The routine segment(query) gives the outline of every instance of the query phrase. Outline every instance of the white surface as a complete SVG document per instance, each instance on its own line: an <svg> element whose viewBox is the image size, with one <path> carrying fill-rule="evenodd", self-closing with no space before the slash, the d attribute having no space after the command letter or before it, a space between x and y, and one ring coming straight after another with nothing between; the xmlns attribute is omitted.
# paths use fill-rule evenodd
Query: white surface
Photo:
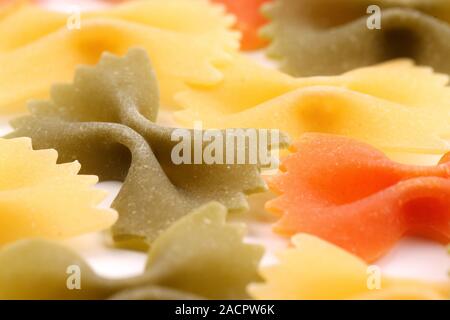
<svg viewBox="0 0 450 320"><path fill-rule="evenodd" d="M376 263L382 270L384 274L406 277L435 280L447 280L447 273L450 269L450 259L447 254L444 246L423 239L407 238L398 243L394 249L386 256ZM144 253L108 248L104 243L103 235L99 233L82 236L64 242L69 246L84 256L96 271L103 276L115 278L139 274L144 268L146 257ZM262 204L268 195L251 196L251 212L239 217L234 216L229 219L247 222L249 232L246 242L259 243L265 246L267 252L262 262L264 264L275 263L274 252L287 246L288 240L276 235L271 232L271 225L274 219L262 210ZM100 183L98 187L109 191L110 195L103 205L108 207L120 188L120 184L116 182ZM11 129L7 124L8 118L0 118L0 136L6 133ZM263 57L261 53L250 55L267 65L274 65ZM51 1L53 8L70 10L59 1ZM70 1L79 5L90 1Z"/></svg>

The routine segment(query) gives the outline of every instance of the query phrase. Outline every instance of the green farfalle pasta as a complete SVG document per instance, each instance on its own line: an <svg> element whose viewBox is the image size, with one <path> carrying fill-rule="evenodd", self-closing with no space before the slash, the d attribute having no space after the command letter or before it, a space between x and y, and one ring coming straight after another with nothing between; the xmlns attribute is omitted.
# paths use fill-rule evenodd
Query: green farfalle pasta
<svg viewBox="0 0 450 320"><path fill-rule="evenodd" d="M450 74L450 63L447 58L450 54L450 2L443 0L414 0L410 1L398 0L277 0L275 4L267 7L266 12L273 22L262 31L263 35L273 40L268 54L280 59L282 69L290 74L298 76L327 75L335 75L357 68L374 64L398 57L412 57L418 64L429 65L439 72ZM372 29L371 14L375 13L373 4L381 8L381 29Z"/></svg>
<svg viewBox="0 0 450 320"><path fill-rule="evenodd" d="M239 299L248 298L246 287L249 283L261 280L257 273L257 268L263 253L261 246L242 243L245 227L226 223L227 209L219 203L213 202L198 209L176 222L157 239L149 252L147 265L143 274L132 278L115 280L107 279L98 276L81 257L67 248L52 242L41 240L24 240L0 249L0 299L146 299L150 300L167 299ZM79 276L80 289L76 289L74 279L70 277L75 274L70 270L75 270Z"/></svg>
<svg viewBox="0 0 450 320"><path fill-rule="evenodd" d="M177 129L155 125L159 104L157 82L145 50L133 49L122 59L105 53L96 67L81 67L77 70L73 84L57 85L52 88L50 101L37 101L30 104L31 115L16 119L11 123L16 130L7 137L31 137L35 149L54 148L59 152L59 162L78 160L82 165L82 173L94 173L102 180L115 180L124 181L123 187L112 205L119 213L119 220L111 229L116 242L137 247L145 247L174 222L194 208L211 201L221 202L232 211L241 211L247 208L245 194L264 191L266 187L261 177L259 164L174 164L171 157L172 151L178 141L172 141L172 133ZM287 145L286 138L281 134L279 144L272 145L267 148ZM193 149L195 132L186 130L189 134ZM248 152L251 144L246 140L245 148ZM210 143L203 142L202 150L206 149ZM225 132L219 132L225 140Z"/></svg>

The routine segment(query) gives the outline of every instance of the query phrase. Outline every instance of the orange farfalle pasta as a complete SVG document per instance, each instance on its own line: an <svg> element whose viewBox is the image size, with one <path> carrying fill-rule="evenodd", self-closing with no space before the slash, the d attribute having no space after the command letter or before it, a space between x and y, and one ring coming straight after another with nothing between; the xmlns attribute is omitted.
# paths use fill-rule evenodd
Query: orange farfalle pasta
<svg viewBox="0 0 450 320"><path fill-rule="evenodd" d="M271 2L271 0L247 0L243 1L229 0L213 0L213 2L221 3L225 5L227 9L237 17L237 23L236 27L242 32L243 36L241 44L243 50L254 50L263 47L267 42L259 36L259 30L263 25L267 23L267 19L261 14L261 6L266 3Z"/></svg>
<svg viewBox="0 0 450 320"><path fill-rule="evenodd" d="M281 218L275 227L276 232L286 235L292 235L300 232L313 234L333 243L370 262L382 256L402 237L407 234L423 236L447 244L450 240L450 165L448 156L443 158L439 165L430 167L405 165L393 162L382 153L366 144L344 137L322 134L305 134L294 146L294 153L282 162L281 174L269 180L269 187L281 196L265 204L267 209L280 214Z"/></svg>

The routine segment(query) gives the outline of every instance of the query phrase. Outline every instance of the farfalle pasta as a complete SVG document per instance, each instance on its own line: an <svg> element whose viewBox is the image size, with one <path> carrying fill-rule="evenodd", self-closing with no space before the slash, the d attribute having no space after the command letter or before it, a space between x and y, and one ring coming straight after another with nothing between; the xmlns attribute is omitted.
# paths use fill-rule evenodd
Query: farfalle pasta
<svg viewBox="0 0 450 320"><path fill-rule="evenodd" d="M0 113L23 112L28 99L47 98L51 85L55 82L69 81L75 67L80 64L96 64L102 52L107 51L121 55L126 53L130 47L140 46L146 49L152 61L161 84L163 104L171 107L173 93L184 87L185 83L209 85L219 82L223 77L217 68L230 60L230 53L239 47L239 35L228 28L233 24L233 18L224 14L222 8L213 5L204 0L155 0L151 1L132 1L108 10L93 12L83 12L80 28L70 29L67 25L68 15L44 10L26 3L9 12L0 22L0 64L2 68L0 79Z"/></svg>
<svg viewBox="0 0 450 320"><path fill-rule="evenodd" d="M269 55L280 60L281 68L292 75L303 76L339 74L353 69L378 63L400 57L412 58L419 64L429 65L439 72L450 74L450 64L446 58L450 53L450 46L448 40L450 36L450 6L447 1L433 0L404 1L400 0L365 0L361 1L341 0L277 0L265 13L273 21L263 29L263 36L273 41L268 51Z"/></svg>
<svg viewBox="0 0 450 320"><path fill-rule="evenodd" d="M221 3L225 5L230 12L234 14L237 18L236 26L242 33L241 48L244 50L254 50L263 47L266 43L259 35L259 28L268 22L267 21L260 12L263 5L272 1L270 0L247 0L243 1L227 0L211 0L214 2Z"/></svg>
<svg viewBox="0 0 450 320"><path fill-rule="evenodd" d="M252 164L208 163L202 162L174 163L172 152L179 142L172 134L178 129L155 125L159 106L159 97L156 79L144 50L134 48L123 59L105 53L96 67L82 67L77 70L73 84L57 85L52 89L52 99L48 101L36 101L30 105L31 115L13 120L15 130L8 137L32 137L34 146L39 149L52 147L58 150L62 161L80 160L84 173L96 173L101 180L117 180L125 182L112 206L119 212L119 219L112 229L115 241L147 245L174 222L198 206L214 200L223 203L232 211L244 211L248 205L244 194L267 190L260 174L260 162ZM287 138L281 134L278 141L267 140L267 149L286 146ZM190 147L194 148L199 131L185 130ZM203 152L214 142L204 140L199 146ZM247 139L243 151L252 147ZM226 141L226 132L217 132ZM216 150L217 154L225 154L226 150ZM240 146L235 143L233 151Z"/></svg>
<svg viewBox="0 0 450 320"><path fill-rule="evenodd" d="M370 262L382 256L402 237L407 234L422 236L447 244L450 240L450 165L445 157L440 165L429 167L404 165L393 162L382 153L368 145L343 137L315 134L306 134L295 144L294 153L285 159L282 164L283 173L269 180L269 187L280 196L266 204L267 209L280 215L280 219L275 227L276 231L285 235L292 235L298 233L310 233L329 241Z"/></svg>
<svg viewBox="0 0 450 320"><path fill-rule="evenodd" d="M176 95L176 99L179 106L185 110L177 112L176 117L182 123L191 125L195 120L201 119L206 127L244 127L277 128L287 132L293 139L297 138L303 133L312 131L344 135L362 140L390 152L396 152L408 154L434 154L441 155L449 151L449 128L450 90L447 76L433 73L429 68L415 66L408 60L399 60L372 67L358 69L339 76L329 77L294 78L273 70L269 70L242 56L236 56L233 63L223 69L224 81L219 85L207 88L193 87Z"/></svg>
<svg viewBox="0 0 450 320"><path fill-rule="evenodd" d="M248 298L246 288L249 283L260 281L257 269L263 250L260 246L243 243L244 230L242 226L225 223L227 209L218 203L210 203L182 218L163 233L153 244L148 254L148 261L143 274L132 278L116 280L105 279L97 275L82 258L67 248L51 242L39 240L25 240L0 249L0 298L5 299L145 299L153 300L166 299L241 299ZM82 278L82 290L69 290L67 285L71 280L69 276L76 273L67 273L68 268L78 271Z"/></svg>
<svg viewBox="0 0 450 320"><path fill-rule="evenodd" d="M450 293L450 289L447 282L431 282L403 279L386 276L382 273L372 272L368 265L364 261L342 249L313 236L302 234L292 237L293 247L282 251L278 254L279 262L275 265L261 268L260 273L266 282L249 285L249 291L252 297L256 299L273 300L284 299L288 300L345 299L394 300L446 300Z"/></svg>
<svg viewBox="0 0 450 320"><path fill-rule="evenodd" d="M254 299L444 299L450 297L448 283L405 280L378 274L378 267L366 265L384 255L405 235L421 236L445 245L450 241L450 120L449 64L444 57L450 53L450 6L442 1L365 0L359 1L312 0L274 0L267 11L271 22L262 32L272 43L269 52L289 74L263 67L238 52L241 30L243 50L264 46L256 29L267 20L259 14L259 5L271 0L165 0L131 1L99 11L66 14L48 11L25 0L0 8L0 114L23 112L28 101L29 114L12 121L13 131L0 141L0 299L141 299L145 300ZM286 131L297 140L276 176L268 179L272 193L248 202L267 209L278 215L275 232L292 238L293 247L281 252L275 265L260 267L263 248L243 241L245 227L225 222L227 213L248 210L247 195L268 190L260 174L272 149L288 147L287 135L266 128ZM148 251L146 267L139 276L113 280L96 273L81 255L53 241L109 228L116 246ZM102 181L116 180L123 183L109 210L96 208L105 193L93 188L98 178ZM382 30L368 30L366 8L380 6ZM159 115L161 107L169 118L178 106L175 118L191 129L168 127ZM200 120L205 128L250 128L257 137L255 147L246 131L204 130L195 125ZM405 165L391 160L384 154L413 163L442 157L440 163L429 166ZM74 68L79 65L71 84L52 84L71 80ZM298 75L322 75L308 78L294 78ZM413 58L385 62L396 57ZM256 163L249 160L256 150Z"/></svg>
<svg viewBox="0 0 450 320"><path fill-rule="evenodd" d="M117 220L117 213L113 210L96 208L106 195L103 191L93 188L98 177L77 175L81 165L76 162L60 164L56 164L58 153L54 150L32 150L30 138L22 138L7 140L0 137L0 245L18 240L33 237L40 237L50 239L62 239L105 229L111 226Z"/></svg>

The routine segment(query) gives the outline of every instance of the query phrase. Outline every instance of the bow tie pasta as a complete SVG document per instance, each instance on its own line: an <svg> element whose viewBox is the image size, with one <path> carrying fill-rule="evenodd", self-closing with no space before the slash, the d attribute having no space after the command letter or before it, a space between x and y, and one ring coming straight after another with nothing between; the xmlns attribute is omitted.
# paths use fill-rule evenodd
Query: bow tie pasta
<svg viewBox="0 0 450 320"><path fill-rule="evenodd" d="M239 47L239 34L229 29L233 22L232 18L224 14L223 9L213 5L204 0L155 0L153 1L134 1L122 4L110 9L92 12L83 12L80 29L71 29L66 26L68 15L45 10L30 4L26 3L7 13L0 21L0 63L2 70L0 77L0 113L24 112L27 100L47 98L51 84L70 80L75 67L80 64L95 64L105 50L122 56L133 46L144 47L152 60L161 85L163 105L171 107L173 93L184 87L185 83L208 85L219 82L223 77L217 68L230 60L230 53Z"/></svg>
<svg viewBox="0 0 450 320"><path fill-rule="evenodd" d="M78 175L80 164L76 162L60 164L56 164L58 153L54 150L33 150L30 138L20 138L9 140L0 138L0 245L18 240L33 237L40 237L48 239L62 239L100 230L106 229L114 224L117 218L117 214L114 210L96 208L105 197L105 192L93 188L98 179L94 176L88 176Z"/></svg>

